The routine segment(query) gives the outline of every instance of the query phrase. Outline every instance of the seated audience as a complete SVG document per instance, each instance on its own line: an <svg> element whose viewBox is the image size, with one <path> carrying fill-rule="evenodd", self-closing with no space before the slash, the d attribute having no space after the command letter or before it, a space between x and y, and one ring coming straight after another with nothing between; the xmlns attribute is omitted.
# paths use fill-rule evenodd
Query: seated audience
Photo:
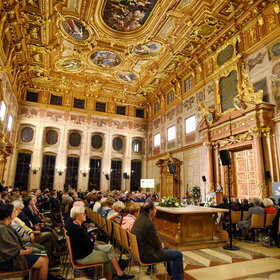
<svg viewBox="0 0 280 280"><path fill-rule="evenodd" d="M243 199L241 203L240 210L243 211L248 211L248 210L250 207L248 199Z"/></svg>
<svg viewBox="0 0 280 280"><path fill-rule="evenodd" d="M139 204L135 203L134 203L130 205L129 210L129 214L124 217L123 218L121 225L121 227L125 229L126 231L131 232L132 227L136 219L139 217L140 213L140 208Z"/></svg>
<svg viewBox="0 0 280 280"><path fill-rule="evenodd" d="M248 214L245 221L241 221L236 224L237 228L241 229L243 237L247 239L248 237L248 230L251 224L252 215L255 214L265 214L265 212L263 208L259 206L261 203L260 199L258 198L253 198L252 202L253 202L254 207L250 207L248 211Z"/></svg>
<svg viewBox="0 0 280 280"><path fill-rule="evenodd" d="M102 215L100 216L107 218L108 213L112 210L112 207L115 201L112 197L108 197L110 198L107 198L103 204L105 206L103 206L99 209L98 213Z"/></svg>
<svg viewBox="0 0 280 280"><path fill-rule="evenodd" d="M45 232L41 233L40 231L34 231L26 226L25 223L21 221L18 217L19 213L21 212L24 207L23 203L20 201L13 201L12 203L16 212L14 218L11 222L11 225L17 233L21 239L23 245L36 247L41 250L46 250L51 264L49 265L53 266L57 265L58 261L53 260L57 257L59 251L61 250L61 246L57 242L54 236L51 232Z"/></svg>
<svg viewBox="0 0 280 280"><path fill-rule="evenodd" d="M36 269L33 274L32 280L47 280L48 270L48 256L43 256L31 255L32 249L28 247L23 247L21 243L20 239L17 234L10 225L15 216L16 212L12 204L7 204L3 205L0 205L0 264L0 270L5 271L13 271L19 269L33 268ZM17 267L23 261L26 267Z"/></svg>
<svg viewBox="0 0 280 280"><path fill-rule="evenodd" d="M101 207L101 203L102 195L97 195L95 199L95 202L93 206L93 212L97 213L98 209Z"/></svg>
<svg viewBox="0 0 280 280"><path fill-rule="evenodd" d="M156 208L153 202L149 202L143 207L143 211L139 217L134 223L131 232L137 236L138 245L140 254L141 261L146 262L156 262L167 261L167 267L168 273L172 278L174 280L184 280L183 259L182 253L177 250L173 250L165 249L164 245L159 239L154 223L152 221L156 214Z"/></svg>
<svg viewBox="0 0 280 280"><path fill-rule="evenodd" d="M264 210L266 214L276 214L277 212L276 208L275 208L272 200L268 198L266 198L263 200Z"/></svg>
<svg viewBox="0 0 280 280"><path fill-rule="evenodd" d="M68 230L68 234L70 238L72 248L75 261L79 264L90 264L100 262L105 262L105 270L107 273L107 279L110 280L112 279L112 270L111 266L112 264L117 274L117 279L131 279L135 276L126 274L122 271L118 263L114 249L111 244L101 245L94 246L94 242L88 234L86 228L82 225L85 221L86 217L85 212L85 207L81 206L76 206L71 209L70 215L73 221Z"/></svg>
<svg viewBox="0 0 280 280"><path fill-rule="evenodd" d="M5 191L2 191L1 195L0 204L0 205L3 204L9 203L9 192Z"/></svg>
<svg viewBox="0 0 280 280"><path fill-rule="evenodd" d="M112 210L108 212L107 217L108 220L113 221L119 224L121 224L120 223L122 219L122 213L121 213L125 207L124 203L120 201L118 201L114 203L112 207L113 208Z"/></svg>

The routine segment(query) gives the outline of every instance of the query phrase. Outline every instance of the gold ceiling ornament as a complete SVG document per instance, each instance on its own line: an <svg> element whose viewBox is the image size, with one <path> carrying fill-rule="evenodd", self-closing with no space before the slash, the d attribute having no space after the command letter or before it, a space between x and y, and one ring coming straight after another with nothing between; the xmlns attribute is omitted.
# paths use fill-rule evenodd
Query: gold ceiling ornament
<svg viewBox="0 0 280 280"><path fill-rule="evenodd" d="M190 36L192 40L198 42L202 43L207 41L213 34L220 30L224 25L220 20L211 16L207 16L200 24L193 26L193 31Z"/></svg>
<svg viewBox="0 0 280 280"><path fill-rule="evenodd" d="M263 100L263 90L259 90L256 92L255 93L254 88L246 70L245 65L243 62L241 72L242 79L241 86L241 90L239 94L239 96L240 100L250 102L257 104L260 104Z"/></svg>

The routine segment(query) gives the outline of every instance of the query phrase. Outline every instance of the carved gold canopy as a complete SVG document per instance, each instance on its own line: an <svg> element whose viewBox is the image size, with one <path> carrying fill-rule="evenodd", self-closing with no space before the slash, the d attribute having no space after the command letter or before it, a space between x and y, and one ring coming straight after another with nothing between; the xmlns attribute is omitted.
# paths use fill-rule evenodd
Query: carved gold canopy
<svg viewBox="0 0 280 280"><path fill-rule="evenodd" d="M0 17L1 55L4 59L2 71L6 71L11 75L18 90L18 99L23 100L26 90L53 93L64 96L69 94L84 98L91 98L98 100L111 101L143 107L154 100L166 85L180 87L181 78L191 74L198 64L214 53L226 39L238 33L242 23L236 24L237 19L241 20L250 9L262 7L261 3L272 1L228 0L55 0L0 0Z"/></svg>

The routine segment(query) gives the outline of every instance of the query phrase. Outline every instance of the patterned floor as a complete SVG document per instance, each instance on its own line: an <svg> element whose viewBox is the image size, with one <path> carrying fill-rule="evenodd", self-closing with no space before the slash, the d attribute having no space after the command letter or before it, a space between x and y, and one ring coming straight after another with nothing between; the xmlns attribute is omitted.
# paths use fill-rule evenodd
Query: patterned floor
<svg viewBox="0 0 280 280"><path fill-rule="evenodd" d="M240 251L231 251L225 250L221 247L217 248L203 249L188 251L183 251L185 272L184 279L189 280L266 280L280 280L280 249L275 247L269 248L262 247L260 243L255 243L235 242L235 245L240 246ZM132 266L130 274L135 274L135 279L147 280L154 279L164 280L165 267L161 264L156 267L159 271L157 275L153 277L146 275L146 268L142 269L138 278L139 267L136 265ZM99 277L90 275L83 273L75 278L70 270L67 276L63 274L62 269L52 274L60 274L70 280L77 279L77 280L96 279L102 279Z"/></svg>

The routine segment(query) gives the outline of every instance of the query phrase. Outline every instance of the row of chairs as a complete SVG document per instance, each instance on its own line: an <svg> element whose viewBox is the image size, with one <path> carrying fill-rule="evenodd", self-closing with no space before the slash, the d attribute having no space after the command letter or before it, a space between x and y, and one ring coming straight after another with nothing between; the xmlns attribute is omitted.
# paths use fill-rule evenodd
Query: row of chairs
<svg viewBox="0 0 280 280"><path fill-rule="evenodd" d="M250 231L251 229L253 241L255 241L255 230L263 230L272 225L272 221L273 221L276 215L277 214L253 214L251 220ZM240 211L232 211L231 214L232 224L237 224L239 221L246 220L247 214L248 216L248 211L243 211L243 218L241 218L242 216L242 212ZM280 222L279 225L278 234L280 234Z"/></svg>
<svg viewBox="0 0 280 280"><path fill-rule="evenodd" d="M162 263L166 266L166 262L147 263L141 261L136 235L129 233L118 224L111 221L94 212L90 208L86 208L86 213L89 218L92 219L94 223L108 235L108 239L114 244L121 246L121 258L124 251L127 251L130 262L130 268L133 258L139 265L138 279L140 279L140 273L142 268L145 267ZM165 273L165 279L167 279L167 270ZM153 273L153 270L150 271Z"/></svg>

